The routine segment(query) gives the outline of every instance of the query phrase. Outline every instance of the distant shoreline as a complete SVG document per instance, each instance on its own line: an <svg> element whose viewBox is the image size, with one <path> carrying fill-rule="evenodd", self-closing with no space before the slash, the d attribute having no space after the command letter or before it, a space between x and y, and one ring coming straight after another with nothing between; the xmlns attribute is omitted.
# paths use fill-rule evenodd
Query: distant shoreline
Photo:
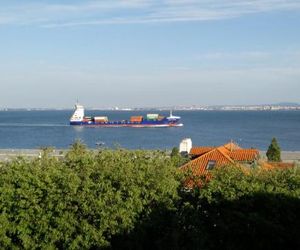
<svg viewBox="0 0 300 250"><path fill-rule="evenodd" d="M177 111L192 111L190 112L197 111L225 111L223 112L230 111L237 111L244 112L242 111L248 112L246 111L265 112L288 111L296 111L294 112L300 111L300 107L278 108L273 108L269 109L265 108L250 108L244 107L246 108L222 107L217 107L195 108L175 108L169 107L171 108L126 108L122 109L122 108L118 109L106 108L86 108L86 110L91 111L99 111L122 112L126 112L149 111L167 111L169 112L170 110ZM0 112L30 112L43 111L47 112L48 111L67 111L71 112L74 110L69 108L64 109L36 108L27 108L29 109L21 108L0 108Z"/></svg>
<svg viewBox="0 0 300 250"><path fill-rule="evenodd" d="M18 156L22 156L32 158L40 157L39 156L42 151L41 149L0 149L0 161L3 161L8 160L14 158ZM300 150L298 151L283 151L281 152L282 160L286 162L292 162L296 161L300 162ZM69 149L57 149L55 148L51 154L54 156L58 157L62 157ZM266 151L260 151L261 157L265 158ZM89 149L95 151L99 149Z"/></svg>
<svg viewBox="0 0 300 250"><path fill-rule="evenodd" d="M289 110L300 111L300 103L285 102L281 102L283 103L265 104L238 105L180 105L160 106L146 106L142 107L126 106L107 106L97 107L85 106L86 110L113 111L148 111L152 110L167 111L171 110L182 111L278 111ZM68 111L73 109L69 107L58 107L54 108L40 107L15 108L7 107L0 107L0 111Z"/></svg>

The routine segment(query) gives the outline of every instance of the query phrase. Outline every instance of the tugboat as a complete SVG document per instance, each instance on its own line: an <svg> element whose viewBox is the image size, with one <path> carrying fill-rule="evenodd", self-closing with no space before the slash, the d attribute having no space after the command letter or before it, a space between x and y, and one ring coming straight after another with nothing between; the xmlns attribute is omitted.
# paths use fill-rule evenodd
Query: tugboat
<svg viewBox="0 0 300 250"><path fill-rule="evenodd" d="M172 111L170 111L170 115L168 117L157 114L147 114L146 117L140 116L132 116L127 120L114 121L110 121L107 116L95 116L91 117L89 116L85 116L84 108L82 105L76 104L75 106L75 110L73 114L70 119L70 125L84 126L101 127L132 127L136 128L155 127L180 127L184 125L180 121L181 117L177 116L173 116Z"/></svg>

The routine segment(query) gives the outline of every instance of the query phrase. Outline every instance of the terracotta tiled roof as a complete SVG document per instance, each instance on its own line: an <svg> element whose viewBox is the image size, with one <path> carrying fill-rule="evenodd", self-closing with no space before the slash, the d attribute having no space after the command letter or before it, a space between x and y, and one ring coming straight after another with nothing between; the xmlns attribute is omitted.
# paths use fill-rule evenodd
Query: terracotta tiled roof
<svg viewBox="0 0 300 250"><path fill-rule="evenodd" d="M225 147L224 146L220 146L219 148L218 146L219 151L220 151L224 154L228 155L230 151Z"/></svg>
<svg viewBox="0 0 300 250"><path fill-rule="evenodd" d="M191 155L195 156L199 156L204 154L214 149L216 147L193 147L190 152Z"/></svg>
<svg viewBox="0 0 300 250"><path fill-rule="evenodd" d="M207 153L191 161L180 168L180 169L185 170L191 170L193 174L197 176L205 174L208 170L206 168L209 162L210 161L214 161L216 162L216 166L220 166L232 164L235 162L229 157L217 148L215 148Z"/></svg>
<svg viewBox="0 0 300 250"><path fill-rule="evenodd" d="M239 149L243 149L237 145L237 144L233 142L230 142L222 146L224 147L230 151L238 150Z"/></svg>
<svg viewBox="0 0 300 250"><path fill-rule="evenodd" d="M195 156L199 156L204 154L212 150L218 148L216 147L207 146L203 146L201 147L193 147L190 152L191 155ZM218 147L222 152L227 153L231 152L232 151L241 149L238 145L232 142L230 142L222 146Z"/></svg>
<svg viewBox="0 0 300 250"><path fill-rule="evenodd" d="M247 162L257 160L259 156L259 151L256 149L239 149L228 153L229 157L235 161Z"/></svg>
<svg viewBox="0 0 300 250"><path fill-rule="evenodd" d="M210 162L215 163L215 167L236 164L240 162L252 162L258 159L259 155L259 151L256 149L244 149L240 148L237 144L231 142L219 147L193 147L190 153L193 156L198 156L197 158L189 162L180 168L182 171L188 170L192 171L193 175L198 176L202 175L206 175L209 170L207 168Z"/></svg>

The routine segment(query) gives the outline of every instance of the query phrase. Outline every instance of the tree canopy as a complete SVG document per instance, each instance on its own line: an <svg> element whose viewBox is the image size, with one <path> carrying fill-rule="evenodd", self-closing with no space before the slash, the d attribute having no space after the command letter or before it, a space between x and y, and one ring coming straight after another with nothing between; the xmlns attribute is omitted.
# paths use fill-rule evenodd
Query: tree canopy
<svg viewBox="0 0 300 250"><path fill-rule="evenodd" d="M141 150L129 151L124 149L91 151L81 144L76 142L64 157L56 158L44 150L40 158L30 160L20 157L8 162L0 162L0 249L94 249L108 248L117 249L142 249L146 248L161 249L275 249L300 248L300 241L298 234L300 227L300 173L298 168L287 170L265 171L258 168L247 171L234 167L217 168L211 172L211 179L200 188L187 189L183 186L184 180L177 170L178 158L161 151L145 151Z"/></svg>
<svg viewBox="0 0 300 250"><path fill-rule="evenodd" d="M270 145L269 146L269 147L266 154L269 161L276 162L280 162L281 160L281 150L276 138L273 138Z"/></svg>

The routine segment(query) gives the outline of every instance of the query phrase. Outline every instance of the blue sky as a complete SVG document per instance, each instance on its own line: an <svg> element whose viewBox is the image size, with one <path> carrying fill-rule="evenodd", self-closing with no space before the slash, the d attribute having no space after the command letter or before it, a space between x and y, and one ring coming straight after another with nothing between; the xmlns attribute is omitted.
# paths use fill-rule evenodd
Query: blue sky
<svg viewBox="0 0 300 250"><path fill-rule="evenodd" d="M86 106L100 107L121 106L130 107L188 105L256 104L283 102L300 102L300 0L294 0L168 0L154 1L142 0L78 1L28 0L0 0L0 107L48 107L52 108L71 107L77 99Z"/></svg>

